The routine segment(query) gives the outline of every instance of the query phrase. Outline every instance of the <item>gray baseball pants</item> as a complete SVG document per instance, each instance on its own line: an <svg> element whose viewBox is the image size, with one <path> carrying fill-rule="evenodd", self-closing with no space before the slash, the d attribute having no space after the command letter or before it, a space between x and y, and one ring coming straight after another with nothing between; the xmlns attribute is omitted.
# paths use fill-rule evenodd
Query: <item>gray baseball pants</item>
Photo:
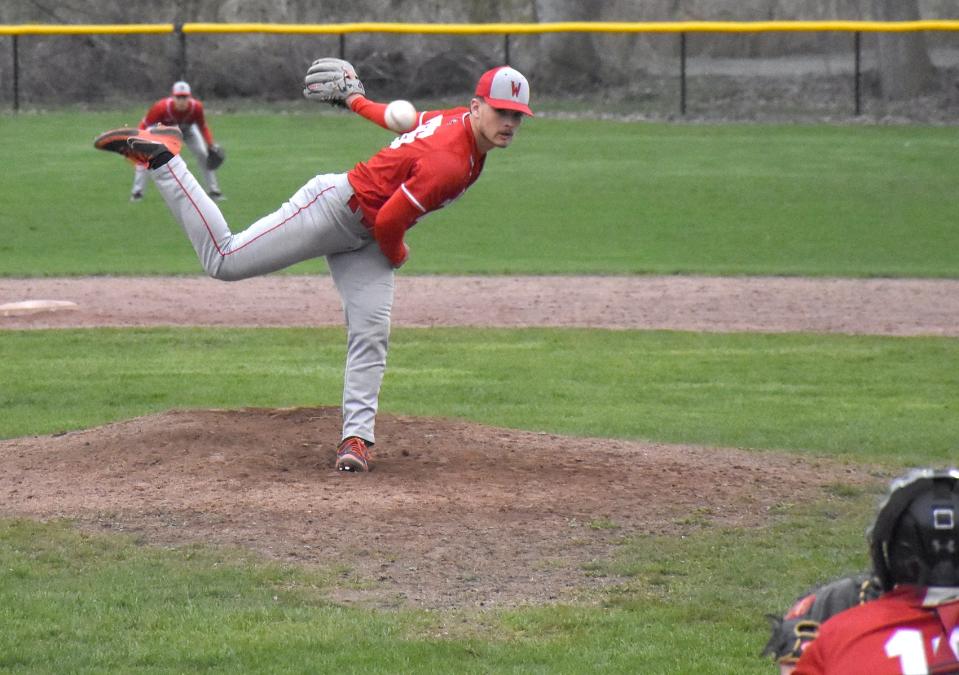
<svg viewBox="0 0 959 675"><path fill-rule="evenodd" d="M395 278L394 270L362 221L362 214L350 206L353 190L344 174L318 175L308 182L277 210L263 217L241 232L233 234L216 204L201 187L180 156L150 173L158 190L191 242L206 273L216 279L231 281L263 275L311 258L325 256L344 309L348 340L342 404L343 437L358 436L372 443L380 388L385 370Z"/></svg>

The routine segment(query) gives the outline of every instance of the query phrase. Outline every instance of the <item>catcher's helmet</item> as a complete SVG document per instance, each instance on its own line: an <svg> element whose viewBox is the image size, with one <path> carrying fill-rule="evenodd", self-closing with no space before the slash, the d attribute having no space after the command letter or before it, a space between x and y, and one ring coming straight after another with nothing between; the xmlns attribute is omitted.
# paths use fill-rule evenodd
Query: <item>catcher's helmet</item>
<svg viewBox="0 0 959 675"><path fill-rule="evenodd" d="M870 551L874 572L884 590L889 590L899 583L909 583L927 586L959 586L959 469L917 469L894 481L880 507L874 523L869 533Z"/></svg>

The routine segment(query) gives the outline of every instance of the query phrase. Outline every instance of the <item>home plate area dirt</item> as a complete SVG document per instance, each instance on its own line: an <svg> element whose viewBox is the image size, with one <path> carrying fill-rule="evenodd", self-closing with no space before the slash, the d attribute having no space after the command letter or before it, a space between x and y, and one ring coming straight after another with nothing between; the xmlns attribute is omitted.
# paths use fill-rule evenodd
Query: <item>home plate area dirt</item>
<svg viewBox="0 0 959 675"><path fill-rule="evenodd" d="M882 480L868 468L780 453L564 436L490 427L461 421L380 414L373 472L362 475L341 474L331 469L341 421L338 408L175 410L80 431L0 441L0 516L72 519L86 529L132 533L146 543L177 546L192 543L239 546L280 561L342 569L343 581L330 593L336 601L383 607L461 608L576 601L619 579L589 574L590 562L610 557L626 535L691 532L698 522L753 527L780 503L824 499L836 483L873 488ZM554 326L557 307L583 307L566 315L570 325L596 325L614 329L661 327L669 320L699 324L699 330L809 330L898 335L955 335L959 324L959 284L923 281L757 280L684 279L680 277L583 281L467 279L399 279L395 325L454 325L477 320L484 306L490 325L526 325L537 317ZM191 279L0 280L0 303L43 297L78 303L75 311L0 318L0 330L98 325L291 325L337 323L335 292L322 279L272 278L242 287L241 300L226 303L214 295L230 285ZM230 313L238 304L246 309L245 322ZM478 288L485 292L486 302L476 302ZM289 307L285 323L277 307Z"/></svg>

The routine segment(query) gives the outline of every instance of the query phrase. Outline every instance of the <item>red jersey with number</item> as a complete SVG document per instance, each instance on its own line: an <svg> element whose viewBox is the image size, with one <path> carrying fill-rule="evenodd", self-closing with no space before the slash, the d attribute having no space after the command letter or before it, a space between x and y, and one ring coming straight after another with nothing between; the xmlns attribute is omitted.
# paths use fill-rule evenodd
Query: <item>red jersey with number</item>
<svg viewBox="0 0 959 675"><path fill-rule="evenodd" d="M379 209L398 189L422 215L436 210L453 201L478 179L486 157L478 151L472 130L469 111L465 106L441 111L428 111L421 114L418 127L398 137L368 160L358 164L347 174L367 223L374 223Z"/></svg>
<svg viewBox="0 0 959 675"><path fill-rule="evenodd" d="M912 586L900 586L876 600L843 611L823 623L817 636L803 652L793 675L920 675L938 673L959 673L959 589L923 588Z"/></svg>
<svg viewBox="0 0 959 675"><path fill-rule="evenodd" d="M192 97L188 99L188 104L183 111L178 111L174 106L174 97L171 96L160 100L153 104L139 124L140 130L159 124L170 126L185 127L196 124L208 146L213 144L213 136L205 121L203 104L198 100Z"/></svg>

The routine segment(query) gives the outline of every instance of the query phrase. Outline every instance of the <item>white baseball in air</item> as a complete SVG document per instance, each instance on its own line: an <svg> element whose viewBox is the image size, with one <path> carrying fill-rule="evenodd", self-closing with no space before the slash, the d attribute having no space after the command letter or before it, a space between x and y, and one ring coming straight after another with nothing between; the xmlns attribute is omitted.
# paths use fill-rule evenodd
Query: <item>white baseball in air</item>
<svg viewBox="0 0 959 675"><path fill-rule="evenodd" d="M385 112L385 122L390 129L396 132L401 133L409 131L416 125L417 113L414 107L409 101L403 100L394 100L387 105Z"/></svg>

